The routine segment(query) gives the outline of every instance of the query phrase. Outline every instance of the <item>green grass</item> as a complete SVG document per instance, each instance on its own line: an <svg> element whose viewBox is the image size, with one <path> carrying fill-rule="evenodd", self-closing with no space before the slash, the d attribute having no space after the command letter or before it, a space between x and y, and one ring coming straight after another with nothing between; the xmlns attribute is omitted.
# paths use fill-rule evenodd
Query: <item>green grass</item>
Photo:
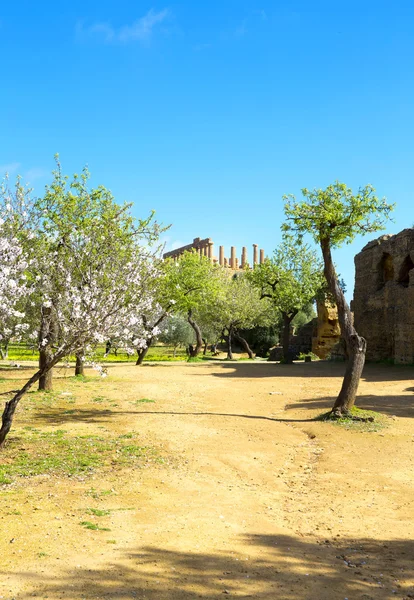
<svg viewBox="0 0 414 600"><path fill-rule="evenodd" d="M88 513L98 517L108 516L111 512L109 509L102 509L88 508L87 511Z"/></svg>
<svg viewBox="0 0 414 600"><path fill-rule="evenodd" d="M159 361L182 361L187 359L184 349L179 350L174 358L174 348L171 346L152 346L149 350L144 362ZM39 356L38 351L28 347L24 344L11 344L9 347L9 355L5 362L38 361ZM134 364L137 359L137 355L130 355L120 348L116 355L112 352L107 356L105 356L105 345L101 345L96 348L95 359L101 363L127 363ZM75 356L70 356L69 359L71 362L75 362Z"/></svg>
<svg viewBox="0 0 414 600"><path fill-rule="evenodd" d="M110 529L105 527L101 527L98 525L89 521L83 521L79 523L81 525L87 529L91 530L106 531L111 531Z"/></svg>
<svg viewBox="0 0 414 600"><path fill-rule="evenodd" d="M116 493L112 490L103 490L99 491L94 488L92 488L86 492L84 494L97 500L102 499L100 498L110 496Z"/></svg>
<svg viewBox="0 0 414 600"><path fill-rule="evenodd" d="M145 403L155 403L155 400L150 399L146 398L142 398L135 401L136 404Z"/></svg>
<svg viewBox="0 0 414 600"><path fill-rule="evenodd" d="M108 438L93 435L85 436L77 436L69 435L63 430L43 432L33 428L29 429L20 429L18 434L10 437L6 446L2 452L2 463L0 467L0 484L9 484L18 478L35 476L47 473L62 476L86 475L94 472L99 468L130 465L154 459L159 460L156 451L152 448L140 446L137 438L135 434L127 440L121 436Z"/></svg>
<svg viewBox="0 0 414 600"><path fill-rule="evenodd" d="M332 423L333 425L341 427L348 430L363 432L376 432L388 427L387 417L384 415L373 411L360 409L354 406L351 411L352 416L363 419L372 419L368 421L361 420L361 421L353 419L349 417L336 418L331 416L331 413L325 413L316 418L316 420Z"/></svg>

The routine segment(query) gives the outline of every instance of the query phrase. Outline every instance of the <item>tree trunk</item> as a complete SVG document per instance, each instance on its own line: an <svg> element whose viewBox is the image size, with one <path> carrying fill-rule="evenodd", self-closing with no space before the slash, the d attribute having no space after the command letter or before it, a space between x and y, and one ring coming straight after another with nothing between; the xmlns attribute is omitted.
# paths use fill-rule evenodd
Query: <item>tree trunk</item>
<svg viewBox="0 0 414 600"><path fill-rule="evenodd" d="M254 359L254 355L246 339L241 336L236 329L235 331L234 329L234 336L236 340L240 343L245 351L248 355L250 359Z"/></svg>
<svg viewBox="0 0 414 600"><path fill-rule="evenodd" d="M84 354L85 353L81 352L76 354L75 376L84 376Z"/></svg>
<svg viewBox="0 0 414 600"><path fill-rule="evenodd" d="M0 448L3 447L6 438L11 428L15 411L19 402L23 396L41 377L46 375L46 372L39 369L27 382L15 395L11 400L5 403L5 407L2 416L2 424L0 430ZM50 364L46 368L49 370L64 356L62 355L55 356Z"/></svg>
<svg viewBox="0 0 414 600"><path fill-rule="evenodd" d="M196 343L191 353L191 356L197 356L200 352L203 346L202 333L200 328L197 323L193 320L192 316L192 312L191 308L188 312L188 322L193 329L195 333L196 339Z"/></svg>
<svg viewBox="0 0 414 600"><path fill-rule="evenodd" d="M233 326L231 325L228 330L227 344L228 348L227 357L228 360L233 360L232 346L233 330Z"/></svg>
<svg viewBox="0 0 414 600"><path fill-rule="evenodd" d="M38 379L39 383L38 388L39 391L53 391L53 370L47 368L49 364L52 360L53 356L50 348L45 347L40 349L39 354L39 369L42 373Z"/></svg>
<svg viewBox="0 0 414 600"><path fill-rule="evenodd" d="M4 347L0 348L0 352L2 360L6 360L8 357L8 353L9 341L7 340L3 345L3 346Z"/></svg>
<svg viewBox="0 0 414 600"><path fill-rule="evenodd" d="M147 345L145 348L138 350L137 351L138 357L136 362L136 366L138 366L142 364L148 352L150 346L152 342L152 340L147 340Z"/></svg>
<svg viewBox="0 0 414 600"><path fill-rule="evenodd" d="M332 414L336 416L349 415L355 402L357 392L365 361L366 345L366 340L362 337L358 335L353 325L352 315L342 290L339 285L337 276L331 254L329 239L321 240L321 246L324 262L324 273L329 289L333 296L337 305L339 322L341 330L341 334L345 342L347 353L349 357L341 389L332 409Z"/></svg>
<svg viewBox="0 0 414 600"><path fill-rule="evenodd" d="M203 355L206 356L208 344L208 340L207 339L203 339L204 347L203 351Z"/></svg>
<svg viewBox="0 0 414 600"><path fill-rule="evenodd" d="M294 311L293 313L289 314L282 312L283 320L283 334L282 338L283 356L283 362L286 364L293 364L293 356L289 350L290 342L290 329L291 323L293 319L296 315L298 311Z"/></svg>
<svg viewBox="0 0 414 600"><path fill-rule="evenodd" d="M42 307L41 323L39 333L39 342L40 346L39 355L39 370L42 375L38 378L39 382L38 387L39 391L52 391L53 387L53 371L49 366L53 361L53 344L56 338L57 332L57 325L56 320L52 312L52 307ZM47 344L43 345L43 340L47 340Z"/></svg>

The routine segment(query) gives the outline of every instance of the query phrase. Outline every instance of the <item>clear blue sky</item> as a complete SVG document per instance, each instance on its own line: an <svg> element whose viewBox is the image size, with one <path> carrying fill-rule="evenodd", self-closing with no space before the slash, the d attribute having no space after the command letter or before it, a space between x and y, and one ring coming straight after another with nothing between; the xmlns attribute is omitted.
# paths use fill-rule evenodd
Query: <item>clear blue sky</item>
<svg viewBox="0 0 414 600"><path fill-rule="evenodd" d="M218 244L241 247L256 242L270 254L279 241L283 213L281 197L285 192L299 194L302 187L323 187L338 179L353 187L372 183L379 194L396 203L395 220L386 230L393 233L413 224L412 178L414 158L413 98L414 94L414 3L410 0L211 0L207 1L71 0L61 2L18 0L0 6L0 51L2 58L0 166L13 174L20 172L40 194L53 166L53 154L59 151L65 172L78 171L87 162L95 182L108 186L119 200L133 201L136 216L143 216L154 207L161 222L173 225L167 236L168 246L190 242L194 236L211 237ZM353 256L368 240L359 240L335 255L339 272L345 277L351 294L353 287Z"/></svg>

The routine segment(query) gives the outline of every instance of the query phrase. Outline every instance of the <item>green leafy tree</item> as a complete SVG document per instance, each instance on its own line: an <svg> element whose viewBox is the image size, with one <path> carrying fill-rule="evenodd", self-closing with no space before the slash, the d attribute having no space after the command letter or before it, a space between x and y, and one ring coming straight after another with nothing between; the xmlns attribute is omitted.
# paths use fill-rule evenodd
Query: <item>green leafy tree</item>
<svg viewBox="0 0 414 600"><path fill-rule="evenodd" d="M201 321L207 323L221 331L221 337L227 341L228 350L227 359L233 359L232 349L234 340L238 342L248 354L249 358L253 359L254 355L247 341L240 332L244 329L250 329L258 325L267 323L269 319L269 307L262 302L258 291L244 273L231 277L227 270L222 270L220 290L215 302L206 306L201 314Z"/></svg>
<svg viewBox="0 0 414 600"><path fill-rule="evenodd" d="M316 297L322 285L323 278L322 271L322 264L318 259L315 252L306 245L299 244L290 236L285 236L283 242L274 252L272 257L250 271L248 275L254 285L259 289L261 298L270 300L276 310L280 312L283 320L282 331L282 341L284 362L291 363L292 358L289 352L290 326L293 320L299 312L309 305Z"/></svg>
<svg viewBox="0 0 414 600"><path fill-rule="evenodd" d="M108 283L113 275L109 272L105 274L103 267L109 259L126 264L130 261L136 261L139 254L143 257L145 253L142 248L138 249L137 242L144 238L149 246L158 239L160 228L153 220L153 213L147 219L136 221L130 214L128 204L120 205L115 202L111 192L104 187L90 188L88 184L90 176L86 167L79 175L75 174L70 180L63 173L57 156L57 165L51 184L47 186L44 196L36 200L35 207L41 218L36 240L38 246L40 278L43 270L47 274L51 291L51 303L40 307L39 341L47 339L47 343L39 344L39 368L44 372L39 380L39 390L52 390L52 369L47 368L54 356L54 349L59 343L61 332L57 307L67 282L63 280L63 272L67 276L62 265L70 268L72 283L80 289L90 284L84 273L92 277L101 271L101 278L106 279ZM84 349L79 349L76 353L76 374L83 374ZM150 280L148 272L145 279ZM141 263L144 270L145 261Z"/></svg>
<svg viewBox="0 0 414 600"><path fill-rule="evenodd" d="M201 256L194 252L186 252L177 259L169 259L165 261L165 275L160 282L159 302L164 309L172 312L186 315L187 320L194 331L196 342L190 353L193 356L198 356L203 346L202 331L195 317L197 308L210 303L214 304L216 296L219 290L219 277L220 267L213 264L207 257Z"/></svg>
<svg viewBox="0 0 414 600"><path fill-rule="evenodd" d="M187 320L181 315L178 314L169 316L165 321L161 332L158 339L162 342L174 347L174 358L176 355L177 349L180 347L188 347L194 340L194 332Z"/></svg>
<svg viewBox="0 0 414 600"><path fill-rule="evenodd" d="M347 303L336 272L332 256L332 249L351 243L358 234L364 235L383 229L393 205L388 204L385 199L379 199L375 194L375 189L370 185L360 188L356 194L343 183L336 182L325 189L301 190L305 200L299 201L292 195L284 196L287 222L284 226L285 231L297 232L300 240L304 234L310 234L321 249L324 263L324 273L329 291L337 305L342 337L345 341L347 353L349 358L342 386L332 410L332 416L349 415L354 404L360 379L365 362L366 342L355 330L351 313Z"/></svg>

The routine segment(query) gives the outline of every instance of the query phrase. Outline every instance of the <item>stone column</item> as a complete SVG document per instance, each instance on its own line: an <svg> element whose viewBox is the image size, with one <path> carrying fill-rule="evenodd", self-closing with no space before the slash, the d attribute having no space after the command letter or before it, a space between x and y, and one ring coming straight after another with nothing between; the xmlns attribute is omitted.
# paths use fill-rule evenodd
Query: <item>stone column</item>
<svg viewBox="0 0 414 600"><path fill-rule="evenodd" d="M258 246L257 244L253 244L253 265L256 265L258 262Z"/></svg>
<svg viewBox="0 0 414 600"><path fill-rule="evenodd" d="M224 246L220 246L219 249L219 264L222 266L224 266Z"/></svg>
<svg viewBox="0 0 414 600"><path fill-rule="evenodd" d="M228 266L228 262L227 258L223 258L223 266L227 267Z"/></svg>
<svg viewBox="0 0 414 600"><path fill-rule="evenodd" d="M213 260L213 243L211 242L209 242L207 251L208 253L208 257L212 262Z"/></svg>
<svg viewBox="0 0 414 600"><path fill-rule="evenodd" d="M260 264L263 264L265 260L264 250L262 249L260 249Z"/></svg>
<svg viewBox="0 0 414 600"><path fill-rule="evenodd" d="M230 267L233 269L235 269L236 259L236 249L233 245L231 248L231 252Z"/></svg>
<svg viewBox="0 0 414 600"><path fill-rule="evenodd" d="M245 247L243 247L242 250L241 265L242 269L245 268L245 267L247 263L247 248Z"/></svg>
<svg viewBox="0 0 414 600"><path fill-rule="evenodd" d="M239 268L239 261L237 257L235 259L235 267L234 267L237 271Z"/></svg>

